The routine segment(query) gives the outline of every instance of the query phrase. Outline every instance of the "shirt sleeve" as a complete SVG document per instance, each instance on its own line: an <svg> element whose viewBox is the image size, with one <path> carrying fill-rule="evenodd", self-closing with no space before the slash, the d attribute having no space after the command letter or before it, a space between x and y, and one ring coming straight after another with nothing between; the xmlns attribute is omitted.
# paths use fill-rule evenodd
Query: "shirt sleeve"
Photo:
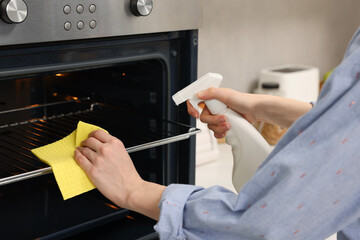
<svg viewBox="0 0 360 240"><path fill-rule="evenodd" d="M356 39L351 42L358 45L351 47L343 62L335 69L324 86L317 103L310 112L295 122L261 166L252 179L236 194L221 187L202 188L188 185L169 185L164 193L160 205L160 219L155 228L161 239L234 239L253 240L257 239L298 240L313 240L323 239L342 229L350 230L360 217L360 150L360 40ZM340 236L355 236L360 237L355 232L344 231ZM359 34L354 35L359 38Z"/></svg>
<svg viewBox="0 0 360 240"><path fill-rule="evenodd" d="M160 220L155 228L162 239L275 239L279 240L298 239L324 239L354 222L360 217L359 199L360 193L360 166L359 162L360 154L359 148L360 144L360 84L358 80L351 89L347 89L345 94L336 98L332 101L331 108L325 107L321 101L310 111L316 111L301 120L288 131L295 132L297 136L289 139L278 149L276 154L270 157L238 194L221 187L202 188L188 185L169 185L163 195L160 205L161 211ZM313 113L317 115L311 124L304 124ZM352 73L356 75L356 68L352 68Z"/></svg>

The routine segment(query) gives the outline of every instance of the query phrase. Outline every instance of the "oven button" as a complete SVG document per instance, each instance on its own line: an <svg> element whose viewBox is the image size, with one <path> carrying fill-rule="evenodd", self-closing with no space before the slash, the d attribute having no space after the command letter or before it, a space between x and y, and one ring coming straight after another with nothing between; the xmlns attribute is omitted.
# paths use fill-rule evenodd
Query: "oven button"
<svg viewBox="0 0 360 240"><path fill-rule="evenodd" d="M22 0L3 0L0 5L1 11L1 17L5 22L10 24L13 23L22 23L26 18L28 14L28 9L26 3Z"/></svg>
<svg viewBox="0 0 360 240"><path fill-rule="evenodd" d="M70 22L65 22L64 27L65 30L68 31L70 30L72 26Z"/></svg>
<svg viewBox="0 0 360 240"><path fill-rule="evenodd" d="M79 21L77 24L77 28L80 30L82 30L84 27L84 22L83 21Z"/></svg>
<svg viewBox="0 0 360 240"><path fill-rule="evenodd" d="M96 5L92 4L89 6L89 10L92 14L93 13L96 11Z"/></svg>
<svg viewBox="0 0 360 240"><path fill-rule="evenodd" d="M79 14L83 13L84 9L83 4L82 6L81 4L77 6L76 10Z"/></svg>
<svg viewBox="0 0 360 240"><path fill-rule="evenodd" d="M137 16L146 16L150 14L153 8L153 1L151 0L131 0L130 5L131 10L134 15Z"/></svg>
<svg viewBox="0 0 360 240"><path fill-rule="evenodd" d="M91 20L89 24L90 28L92 29L96 28L97 24L98 23L94 20Z"/></svg>
<svg viewBox="0 0 360 240"><path fill-rule="evenodd" d="M71 7L69 5L65 5L67 6L64 6L63 10L65 14L69 14L71 11Z"/></svg>

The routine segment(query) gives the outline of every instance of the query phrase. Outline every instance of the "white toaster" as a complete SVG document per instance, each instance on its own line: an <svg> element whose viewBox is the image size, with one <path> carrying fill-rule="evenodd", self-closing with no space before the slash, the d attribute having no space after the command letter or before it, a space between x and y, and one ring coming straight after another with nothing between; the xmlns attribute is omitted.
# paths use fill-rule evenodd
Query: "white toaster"
<svg viewBox="0 0 360 240"><path fill-rule="evenodd" d="M304 65L291 64L268 68L261 70L258 84L258 88L254 91L257 93L268 94L271 92L278 92L281 96L298 100L306 102L316 101L319 93L319 80L320 80L318 68Z"/></svg>

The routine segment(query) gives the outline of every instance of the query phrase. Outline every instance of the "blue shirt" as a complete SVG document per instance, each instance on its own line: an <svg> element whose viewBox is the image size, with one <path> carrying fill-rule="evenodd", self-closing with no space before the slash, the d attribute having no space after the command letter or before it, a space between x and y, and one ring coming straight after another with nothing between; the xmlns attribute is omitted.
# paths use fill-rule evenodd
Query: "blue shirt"
<svg viewBox="0 0 360 240"><path fill-rule="evenodd" d="M342 63L335 69L324 86L316 104L313 109L295 122L260 167L253 178L236 194L222 187L217 186L204 189L200 187L189 185L171 185L166 188L159 205L161 210L160 219L155 228L161 239L232 239L253 240L257 239L286 240L292 239L311 240L325 239L338 231L338 239L360 239L360 80L360 35L358 30L351 42Z"/></svg>

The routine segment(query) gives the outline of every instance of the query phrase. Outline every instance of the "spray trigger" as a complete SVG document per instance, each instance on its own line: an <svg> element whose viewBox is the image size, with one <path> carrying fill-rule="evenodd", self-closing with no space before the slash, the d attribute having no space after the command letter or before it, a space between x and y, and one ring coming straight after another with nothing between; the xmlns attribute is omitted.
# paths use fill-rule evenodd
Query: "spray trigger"
<svg viewBox="0 0 360 240"><path fill-rule="evenodd" d="M199 114L200 114L200 109L198 105L201 101L202 102L203 101L196 98L192 98L194 99L189 99L190 104L194 107Z"/></svg>

